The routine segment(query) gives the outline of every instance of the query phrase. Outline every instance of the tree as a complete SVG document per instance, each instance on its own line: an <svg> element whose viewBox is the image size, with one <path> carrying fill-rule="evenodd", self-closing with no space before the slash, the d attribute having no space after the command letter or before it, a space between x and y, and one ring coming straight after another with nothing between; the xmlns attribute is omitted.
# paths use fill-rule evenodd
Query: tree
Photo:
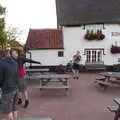
<svg viewBox="0 0 120 120"><path fill-rule="evenodd" d="M12 48L18 48L22 46L17 40L18 40L20 35L21 35L22 32L20 30L19 32L17 28L8 27L6 30L6 35L7 39L6 44L7 42L7 47Z"/></svg>
<svg viewBox="0 0 120 120"><path fill-rule="evenodd" d="M6 47L6 40L5 27L5 18L6 8L2 7L2 5L0 5L0 49L5 49Z"/></svg>
<svg viewBox="0 0 120 120"><path fill-rule="evenodd" d="M0 5L0 49L4 50L4 49L16 47L17 48L18 46L18 48L22 46L17 40L18 39L20 34L21 34L21 31L19 31L19 33L17 28L10 27L6 28L5 23L5 18L6 8L5 8Z"/></svg>

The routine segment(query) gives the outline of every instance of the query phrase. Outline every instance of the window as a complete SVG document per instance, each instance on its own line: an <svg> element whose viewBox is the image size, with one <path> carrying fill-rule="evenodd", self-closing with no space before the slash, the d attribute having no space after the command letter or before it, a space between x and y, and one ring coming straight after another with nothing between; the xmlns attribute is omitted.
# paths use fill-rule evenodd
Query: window
<svg viewBox="0 0 120 120"><path fill-rule="evenodd" d="M94 63L101 62L103 57L104 51L104 49L85 49L86 57L86 62Z"/></svg>
<svg viewBox="0 0 120 120"><path fill-rule="evenodd" d="M86 61L89 62L90 62L91 55L91 51L85 51L87 52Z"/></svg>
<svg viewBox="0 0 120 120"><path fill-rule="evenodd" d="M93 50L92 53L92 62L96 62L96 57L97 53L96 55L97 51Z"/></svg>
<svg viewBox="0 0 120 120"><path fill-rule="evenodd" d="M63 57L64 56L64 52L62 51L58 51L58 57Z"/></svg>
<svg viewBox="0 0 120 120"><path fill-rule="evenodd" d="M97 58L99 63L101 61L102 57L102 51L98 51L98 57Z"/></svg>

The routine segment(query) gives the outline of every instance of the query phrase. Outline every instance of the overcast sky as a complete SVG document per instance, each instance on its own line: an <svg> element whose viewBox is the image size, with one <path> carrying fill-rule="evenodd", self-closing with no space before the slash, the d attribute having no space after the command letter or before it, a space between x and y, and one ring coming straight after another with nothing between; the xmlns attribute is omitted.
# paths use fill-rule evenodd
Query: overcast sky
<svg viewBox="0 0 120 120"><path fill-rule="evenodd" d="M0 0L0 4L5 7L7 8L6 19L7 26L17 27L18 29L23 31L23 33L20 38L22 43L25 43L28 34L29 28L40 28L38 29L45 28L56 28L57 26L56 17L56 13L55 0Z"/></svg>

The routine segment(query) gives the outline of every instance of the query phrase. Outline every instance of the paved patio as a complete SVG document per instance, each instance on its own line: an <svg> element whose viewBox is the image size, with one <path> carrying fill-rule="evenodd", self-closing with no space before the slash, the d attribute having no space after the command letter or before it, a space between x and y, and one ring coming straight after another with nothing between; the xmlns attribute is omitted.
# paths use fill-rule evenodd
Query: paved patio
<svg viewBox="0 0 120 120"><path fill-rule="evenodd" d="M54 119L52 120L113 120L114 114L111 114L113 113L107 111L106 108L108 105L112 105L116 104L111 100L115 97L119 97L120 93L120 88L108 88L107 91L104 92L99 90L94 86L93 82L96 76L96 73L80 73L80 78L79 80L73 79L72 82L72 95L67 96L65 93L67 93L63 90L43 90L42 95L40 95L40 93L39 89L34 88L36 89L31 88L29 89L30 99L30 104L29 108L26 109L20 108L20 115L25 117L29 116L40 117L50 117Z"/></svg>

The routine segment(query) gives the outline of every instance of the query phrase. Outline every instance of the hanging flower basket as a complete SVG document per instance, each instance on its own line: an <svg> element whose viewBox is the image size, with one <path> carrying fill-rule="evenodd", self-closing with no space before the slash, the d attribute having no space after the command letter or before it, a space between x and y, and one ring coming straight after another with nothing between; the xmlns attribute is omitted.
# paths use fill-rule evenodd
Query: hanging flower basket
<svg viewBox="0 0 120 120"><path fill-rule="evenodd" d="M102 32L102 30L92 31L94 30L89 31L91 30L87 30L86 35L85 33L84 39L89 40L101 40L105 39L105 36Z"/></svg>
<svg viewBox="0 0 120 120"><path fill-rule="evenodd" d="M97 37L98 40L103 40L105 37L105 35L103 34L99 35Z"/></svg>
<svg viewBox="0 0 120 120"><path fill-rule="evenodd" d="M94 40L94 35L90 34L86 34L85 37L86 40Z"/></svg>
<svg viewBox="0 0 120 120"><path fill-rule="evenodd" d="M112 45L111 50L112 55L113 54L117 54L120 53L120 46L118 46Z"/></svg>

